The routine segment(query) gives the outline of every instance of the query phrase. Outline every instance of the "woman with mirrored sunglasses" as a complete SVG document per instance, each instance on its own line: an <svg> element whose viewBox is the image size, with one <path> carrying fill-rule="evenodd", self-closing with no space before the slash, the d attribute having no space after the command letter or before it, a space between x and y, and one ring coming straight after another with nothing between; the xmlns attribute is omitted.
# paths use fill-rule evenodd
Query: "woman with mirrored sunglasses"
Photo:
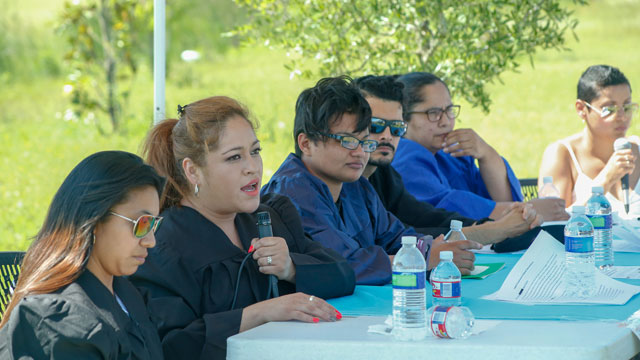
<svg viewBox="0 0 640 360"><path fill-rule="evenodd" d="M107 151L94 154L81 161L68 175L54 197L42 227L25 255L16 287L0 324L0 359L163 359L161 344L155 326L151 322L142 298L135 288L124 276L133 274L145 260L148 250L155 245L154 230L159 226L159 198L164 182L152 167L146 164L136 155L119 151Z"/></svg>
<svg viewBox="0 0 640 360"><path fill-rule="evenodd" d="M638 148L639 139L636 135L627 138L628 148L614 150L616 139L625 138L634 117L638 112L638 104L633 102L630 82L619 69L608 65L595 65L588 67L580 77L577 88L577 98L574 105L578 116L585 125L581 132L550 144L545 150L539 173L540 186L544 176L552 176L555 185L568 206L575 204L585 204L590 196L593 186L602 186L607 197L613 208L620 216L636 218L640 215L640 168ZM629 193L629 213L625 208L625 195L622 190L621 179L628 175Z"/></svg>
<svg viewBox="0 0 640 360"><path fill-rule="evenodd" d="M150 163L169 180L161 199L163 222L157 233L158 246L150 252L149 260L129 279L148 296L147 307L156 317L166 359L225 359L227 337L268 322L294 320L311 323L340 320L341 314L323 299L351 294L355 286L355 274L344 258L310 239L304 232L298 211L288 197L272 194L260 196L262 173L261 147L247 109L235 100L227 97L217 96L197 101L179 109L179 119L168 119L157 125L150 133L144 147ZM338 136L343 146L370 147L376 145L348 136ZM257 224L266 222L266 217L270 218L271 234L263 229L262 236Z"/></svg>

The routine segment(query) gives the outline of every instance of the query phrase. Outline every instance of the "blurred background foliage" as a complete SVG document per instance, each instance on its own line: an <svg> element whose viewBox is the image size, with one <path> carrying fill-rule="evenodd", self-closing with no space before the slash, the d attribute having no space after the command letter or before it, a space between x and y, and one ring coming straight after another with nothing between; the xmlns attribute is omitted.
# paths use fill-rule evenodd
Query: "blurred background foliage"
<svg viewBox="0 0 640 360"><path fill-rule="evenodd" d="M249 43L263 42L285 49L294 55L287 66L293 71L309 78L347 74L402 74L415 71L429 71L443 79L453 94L461 97L473 105L489 112L490 98L485 86L506 71L517 69L524 57L533 65L533 54L543 49L565 49L566 37L573 35L578 21L567 5L585 5L586 0L574 0L563 5L560 0L484 0L476 2L465 0L264 0L236 0L250 11L252 21L240 27L237 33L248 36ZM299 63L307 59L316 59L310 67Z"/></svg>
<svg viewBox="0 0 640 360"><path fill-rule="evenodd" d="M119 149L137 152L153 120L152 39L150 18L145 15L135 16L136 26L140 26L135 35L136 73L126 82L130 97L121 107L122 120L116 132L111 128L109 115L94 110L93 118L74 109L74 77L80 64L69 62L69 33L65 31L65 5L80 7L92 3L87 0L0 0L0 112L0 250L25 249L41 225L53 195L69 171L82 159L93 152L109 149ZM510 161L518 177L536 177L543 149L550 142L580 130L583 126L573 109L577 79L588 65L603 63L619 66L635 87L640 86L640 2L633 0L593 0L586 6L576 6L573 1L563 1L562 5L574 13L579 22L575 29L579 41L570 35L564 45L568 51L544 50L533 55L534 68L526 55L515 59L522 64L516 71L507 71L496 80L487 82L486 90L492 101L488 114L459 97L453 100L463 105L458 127L472 127ZM300 91L314 83L317 78L301 78L284 66L291 64L293 53L265 46L264 38L244 47L238 44L238 39L222 35L251 21L251 14L230 0L172 0L167 4L167 115L173 118L177 104L183 105L207 96L223 94L234 97L246 104L260 123L258 134L263 146L264 184L293 147L291 132L295 101ZM186 50L197 50L201 58L190 62L182 61L181 54ZM105 76L93 74L91 80L98 86L106 86ZM319 64L313 60L301 65L313 71L319 70ZM149 12L151 0L140 0L135 3ZM628 133L640 135L637 117ZM97 125L102 127L105 134L101 134Z"/></svg>

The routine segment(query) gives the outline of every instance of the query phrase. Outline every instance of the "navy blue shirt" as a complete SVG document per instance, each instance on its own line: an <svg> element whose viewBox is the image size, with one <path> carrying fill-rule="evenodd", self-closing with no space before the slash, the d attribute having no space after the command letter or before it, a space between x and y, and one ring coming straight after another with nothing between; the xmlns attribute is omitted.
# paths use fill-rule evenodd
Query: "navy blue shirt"
<svg viewBox="0 0 640 360"><path fill-rule="evenodd" d="M391 279L391 263L388 255L396 253L401 246L401 237L405 235L420 236L411 228L407 228L391 213L387 211L370 183L363 177L353 183L344 183L338 200L339 206L335 203L328 187L324 182L309 172L303 162L295 154L290 154L262 190L262 194L273 192L288 196L300 213L304 229L314 240L319 242L324 246L335 250L344 257L355 271L357 284L380 285L389 283Z"/></svg>
<svg viewBox="0 0 640 360"><path fill-rule="evenodd" d="M489 216L495 207L496 203L491 197L473 157L465 156L456 158L440 150L434 154L417 142L402 137L398 146L392 165L401 176L407 191L421 201L425 201L436 207L458 212L463 215L475 219L481 219ZM503 159L506 169L513 201L523 201L519 182L507 161Z"/></svg>

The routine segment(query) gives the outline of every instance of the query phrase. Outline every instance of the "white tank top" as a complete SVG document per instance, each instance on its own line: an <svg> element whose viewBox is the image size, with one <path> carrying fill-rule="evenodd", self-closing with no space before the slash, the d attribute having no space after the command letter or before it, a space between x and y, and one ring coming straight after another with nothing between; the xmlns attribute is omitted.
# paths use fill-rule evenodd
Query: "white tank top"
<svg viewBox="0 0 640 360"><path fill-rule="evenodd" d="M590 197L594 180L592 179L583 172L572 148L568 141L564 140L560 140L559 142L566 147L569 152L570 156L578 174L573 190L573 195L576 200L575 203L581 204L586 202ZM620 217L636 217L640 216L640 181L638 181L630 193L629 200L629 213L627 216L624 207L624 203L620 200L616 198L609 192L604 196L608 199L612 206L612 211L617 212ZM636 139L631 140L636 142Z"/></svg>

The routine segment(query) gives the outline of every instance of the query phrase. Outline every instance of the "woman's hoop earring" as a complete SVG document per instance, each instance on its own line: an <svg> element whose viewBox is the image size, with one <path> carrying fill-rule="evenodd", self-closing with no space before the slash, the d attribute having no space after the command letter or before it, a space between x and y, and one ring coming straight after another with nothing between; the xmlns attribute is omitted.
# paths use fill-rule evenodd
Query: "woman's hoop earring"
<svg viewBox="0 0 640 360"><path fill-rule="evenodd" d="M195 184L194 194L196 198L197 197L199 196L199 188L198 184Z"/></svg>

